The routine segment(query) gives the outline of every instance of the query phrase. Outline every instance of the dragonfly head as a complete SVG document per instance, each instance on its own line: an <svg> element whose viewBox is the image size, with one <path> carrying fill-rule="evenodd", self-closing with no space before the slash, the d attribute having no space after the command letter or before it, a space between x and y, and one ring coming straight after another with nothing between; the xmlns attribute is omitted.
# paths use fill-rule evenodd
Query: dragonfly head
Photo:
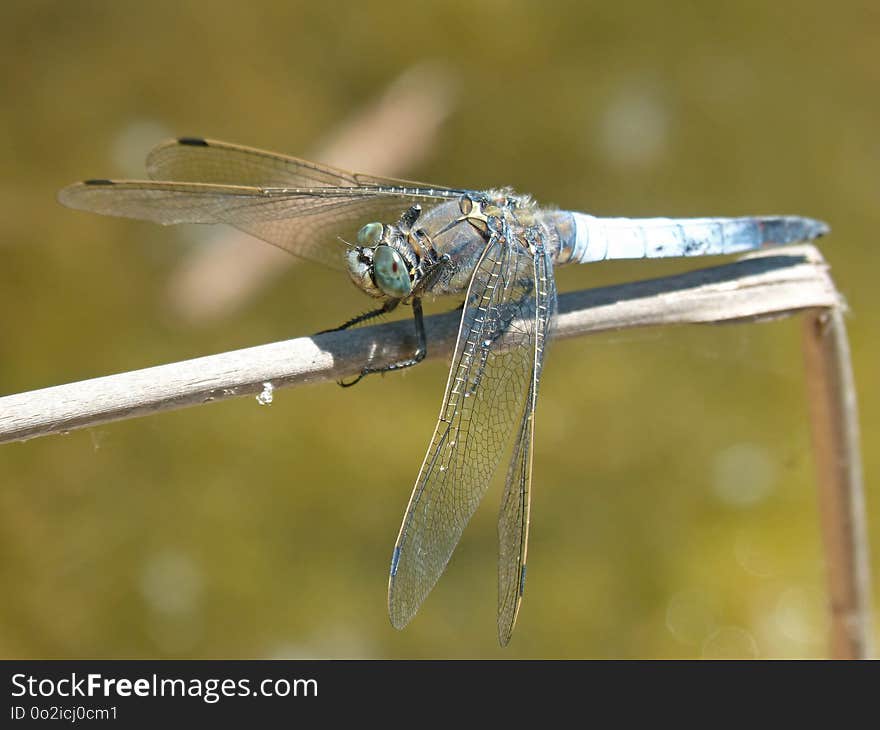
<svg viewBox="0 0 880 730"><path fill-rule="evenodd" d="M358 231L357 238L358 245L351 248L346 257L350 277L357 286L371 296L384 299L403 299L411 293L413 288L413 274L404 255L403 238L396 227L384 225L378 222L369 222Z"/></svg>

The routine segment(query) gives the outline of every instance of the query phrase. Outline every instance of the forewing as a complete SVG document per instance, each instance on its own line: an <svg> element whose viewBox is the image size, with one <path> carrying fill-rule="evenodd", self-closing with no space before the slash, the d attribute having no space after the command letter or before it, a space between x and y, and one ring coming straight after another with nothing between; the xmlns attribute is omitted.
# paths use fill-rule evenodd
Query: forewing
<svg viewBox="0 0 880 730"><path fill-rule="evenodd" d="M525 585L534 435L534 417L545 350L555 312L555 286L549 257L542 247L537 247L535 258L535 294L536 300L532 354L533 358L528 394L523 405L522 415L514 446L501 503L498 526L499 543L498 586L498 622L499 640L502 646L508 645L517 617Z"/></svg>
<svg viewBox="0 0 880 730"><path fill-rule="evenodd" d="M188 223L230 223L263 221L282 217L294 206L307 211L322 200L306 196L290 197L268 196L256 187L172 182L91 180L71 185L61 190L58 195L59 201L69 207L107 215L133 218L165 224Z"/></svg>
<svg viewBox="0 0 880 730"><path fill-rule="evenodd" d="M376 186L398 188L415 188L434 191L438 197L454 197L464 192L449 188L357 173L282 154L210 139L196 138L181 138L161 143L149 153L146 163L149 176L155 180L161 180L269 187L292 187L296 188Z"/></svg>
<svg viewBox="0 0 880 730"><path fill-rule="evenodd" d="M182 182L93 180L68 186L59 192L59 201L69 207L104 214L152 221L163 224L189 223L228 224L273 244L295 255L339 269L344 269L344 241L355 242L358 228L370 221L395 222L402 212L415 203L430 206L439 201L436 197L412 189L371 187L263 188L249 186Z"/></svg>
<svg viewBox="0 0 880 730"><path fill-rule="evenodd" d="M415 485L394 550L389 585L389 612L393 626L401 628L409 622L441 575L465 527L487 489L516 422L529 387L534 358L533 335L535 317L534 274L531 255L515 243L509 243L494 235L483 253L471 279L439 420Z"/></svg>

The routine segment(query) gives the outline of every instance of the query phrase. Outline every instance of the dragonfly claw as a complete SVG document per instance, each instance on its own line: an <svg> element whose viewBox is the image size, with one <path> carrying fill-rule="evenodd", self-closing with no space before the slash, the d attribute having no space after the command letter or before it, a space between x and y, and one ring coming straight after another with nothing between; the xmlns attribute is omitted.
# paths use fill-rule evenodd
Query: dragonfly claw
<svg viewBox="0 0 880 730"><path fill-rule="evenodd" d="M337 381L337 384L341 387L346 388L351 387L355 385L362 380L364 376L368 374L371 371L363 371L352 380L348 382L341 380Z"/></svg>

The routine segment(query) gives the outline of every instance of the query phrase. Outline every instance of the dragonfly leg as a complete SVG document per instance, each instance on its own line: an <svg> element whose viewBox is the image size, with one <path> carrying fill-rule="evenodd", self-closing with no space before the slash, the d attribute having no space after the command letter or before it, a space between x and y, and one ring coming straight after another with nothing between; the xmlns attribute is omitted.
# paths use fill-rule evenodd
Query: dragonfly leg
<svg viewBox="0 0 880 730"><path fill-rule="evenodd" d="M431 291L435 284L439 282L442 276L451 265L451 258L447 253L429 265L429 267L425 270L417 287L414 291L415 297L418 298L422 293Z"/></svg>
<svg viewBox="0 0 880 730"><path fill-rule="evenodd" d="M366 312L349 320L338 327L321 331L315 334L318 335L344 330L361 323L391 312L399 305L401 299L392 299L385 302L382 307Z"/></svg>
<svg viewBox="0 0 880 730"><path fill-rule="evenodd" d="M416 297L412 300L414 320L418 342L417 348L411 357L403 360L380 367L366 367L362 369L359 375L349 382L339 381L340 387L350 387L356 384L367 375L378 373L383 373L397 370L413 366L421 362L427 354L427 340L424 326L422 306L420 298Z"/></svg>

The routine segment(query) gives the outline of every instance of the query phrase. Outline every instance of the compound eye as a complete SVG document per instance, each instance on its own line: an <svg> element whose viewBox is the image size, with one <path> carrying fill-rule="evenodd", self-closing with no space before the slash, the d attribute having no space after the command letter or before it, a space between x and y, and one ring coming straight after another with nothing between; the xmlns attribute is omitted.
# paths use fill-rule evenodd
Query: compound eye
<svg viewBox="0 0 880 730"><path fill-rule="evenodd" d="M412 292L412 283L404 260L400 253L386 245L379 245L375 250L373 257L373 273L376 284L387 296L394 298L404 298Z"/></svg>
<svg viewBox="0 0 880 730"><path fill-rule="evenodd" d="M378 222L370 222L360 228L357 234L357 243L362 246L374 247L381 241L383 233L383 225Z"/></svg>

